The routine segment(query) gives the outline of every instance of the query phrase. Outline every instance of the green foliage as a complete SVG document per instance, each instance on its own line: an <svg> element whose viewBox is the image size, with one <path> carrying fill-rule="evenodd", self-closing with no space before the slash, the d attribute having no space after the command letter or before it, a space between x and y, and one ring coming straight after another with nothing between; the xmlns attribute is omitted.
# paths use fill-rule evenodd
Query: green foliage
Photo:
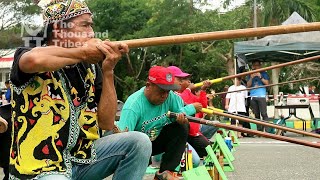
<svg viewBox="0 0 320 180"><path fill-rule="evenodd" d="M315 17L315 13L313 8L304 0L260 0L258 1L262 6L262 13L261 18L264 26L265 25L266 26L271 24L276 25L280 24L289 17L292 13L296 11L298 13L305 19L308 21L314 21Z"/></svg>
<svg viewBox="0 0 320 180"><path fill-rule="evenodd" d="M0 0L0 30L11 28L17 25L22 21L28 21L34 17L32 16L39 14L40 12L40 8L36 5L34 4L32 0L15 0L11 1L7 0Z"/></svg>
<svg viewBox="0 0 320 180"><path fill-rule="evenodd" d="M115 0L104 1L102 0L95 0L88 3L94 15L95 31L109 31L109 39L117 40L183 34L211 31L219 31L229 29L235 29L247 27L250 20L249 11L247 7L239 8L233 12L220 15L215 11L202 11L194 7L194 3L206 4L206 1L165 0L144 0L137 1ZM146 79L149 68L153 65L161 65L165 66L172 65L176 65L180 67L185 71L193 74L192 81L197 82L207 79L219 78L228 74L225 59L221 59L221 55L224 56L228 54L232 61L232 51L233 45L231 40L222 41L202 43L193 43L181 45L172 45L155 47L132 49L128 57L122 59L118 64L115 70L116 77L117 82L116 86L119 99L124 100L133 92L143 86ZM224 86L225 83L217 83L213 88L220 92Z"/></svg>
<svg viewBox="0 0 320 180"><path fill-rule="evenodd" d="M315 20L317 16L316 14L318 14L318 18L319 17L319 13L318 13L320 2L319 0L307 0L309 1L301 0L256 0L257 4L258 14L257 13L258 18L258 22L259 26L279 25L280 24L289 17L292 13L296 11L298 13L305 19L310 22L315 21ZM223 0L225 8L237 0ZM254 0L246 0L246 6L251 7L251 8L253 12L253 6Z"/></svg>
<svg viewBox="0 0 320 180"><path fill-rule="evenodd" d="M109 31L109 39L115 39L120 40L127 36L132 35L137 31L141 30L145 25L147 21L151 16L150 10L146 7L146 1L142 0L133 0L129 1L125 0L107 0L109 1L101 0L91 0L87 3L94 14L95 32L102 32Z"/></svg>
<svg viewBox="0 0 320 180"><path fill-rule="evenodd" d="M320 12L319 14L320 10L320 0L309 0L304 3L308 4L308 6L312 7L312 8L314 11L315 18L316 19L312 20L317 22L320 21Z"/></svg>
<svg viewBox="0 0 320 180"><path fill-rule="evenodd" d="M0 49L9 49L14 48L19 46L23 43L21 37L21 28L18 26L16 26L14 27L0 31Z"/></svg>

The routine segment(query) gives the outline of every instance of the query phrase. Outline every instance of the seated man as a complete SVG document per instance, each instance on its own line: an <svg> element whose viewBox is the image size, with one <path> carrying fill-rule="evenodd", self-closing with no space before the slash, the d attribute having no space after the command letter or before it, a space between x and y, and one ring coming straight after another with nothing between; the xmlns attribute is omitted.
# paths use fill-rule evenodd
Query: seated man
<svg viewBox="0 0 320 180"><path fill-rule="evenodd" d="M42 180L53 179L65 180L70 179L103 179L112 174L114 180L123 180L142 179L145 173L151 153L151 144L148 137L144 134L139 132L129 132L111 135L99 139L99 128L110 131L113 127L117 109L117 101L113 71L122 54L129 52L128 45L94 38L92 14L86 4L81 0L59 1L40 1L47 4L43 15L46 28L45 46L19 48L15 54L10 76L12 88L12 138L9 169L11 179L38 179Z"/></svg>
<svg viewBox="0 0 320 180"><path fill-rule="evenodd" d="M175 66L170 66L169 69L171 69L176 79L175 83L180 85L181 87L176 93L182 98L185 104L189 104L197 102L201 103L203 107L207 107L207 99L205 90L212 84L208 81L205 81L204 84L199 92L199 96L197 96L191 92L190 86L191 88L193 85L190 81L190 74L184 72L179 68ZM188 138L188 142L196 151L201 158L207 155L207 153L205 149L210 143L208 139L200 132L200 127L202 126L198 123L196 123L190 122L190 129ZM195 115L195 116L199 118L203 118L203 114L204 113L200 112ZM217 127L207 126L215 131L216 131Z"/></svg>
<svg viewBox="0 0 320 180"><path fill-rule="evenodd" d="M174 77L169 69L159 66L155 66L150 69L148 79L146 86L141 89L130 96L125 103L121 113L120 119L117 123L119 130L139 131L147 134L152 142L152 155L160 154L164 152L159 172L156 173L155 178L161 180L166 178L169 179L179 179L173 171L178 166L185 148L189 131L187 118L186 120L182 113L186 113L188 115L196 114L196 111L200 111L202 107L200 103L196 103L185 106L181 98L172 91L170 90L178 90L180 87L174 84ZM169 111L180 113L177 119L173 119L167 118L166 113Z"/></svg>

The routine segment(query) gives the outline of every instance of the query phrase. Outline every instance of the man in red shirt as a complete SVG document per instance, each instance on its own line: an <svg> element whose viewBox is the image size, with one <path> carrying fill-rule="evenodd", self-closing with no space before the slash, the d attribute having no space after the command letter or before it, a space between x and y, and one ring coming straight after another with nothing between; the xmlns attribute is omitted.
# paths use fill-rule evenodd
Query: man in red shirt
<svg viewBox="0 0 320 180"><path fill-rule="evenodd" d="M183 100L185 104L191 104L197 102L201 103L204 108L207 107L207 99L205 90L212 84L208 81L205 81L203 86L201 88L199 96L196 96L196 95L192 93L191 88L193 89L193 84L191 84L190 77L192 75L184 72L179 68L175 66L169 66L168 68L170 69L175 77L176 83L180 85L181 89L176 92ZM211 144L210 143L208 139L200 132L200 129L201 125L197 123L190 122L190 127L188 139L188 143L196 150L200 157L206 156L207 154L205 147L206 147ZM195 117L202 118L204 113L200 112L195 115Z"/></svg>

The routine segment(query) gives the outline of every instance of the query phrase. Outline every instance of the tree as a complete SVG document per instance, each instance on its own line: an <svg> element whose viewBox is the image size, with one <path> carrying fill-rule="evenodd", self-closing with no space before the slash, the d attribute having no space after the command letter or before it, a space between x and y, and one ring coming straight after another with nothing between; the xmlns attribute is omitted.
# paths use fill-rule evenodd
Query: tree
<svg viewBox="0 0 320 180"><path fill-rule="evenodd" d="M1 38L0 45L0 49L3 49L14 48L21 45L22 44L21 33L21 22L31 22L34 17L34 16L39 14L40 10L40 8L34 4L34 2L30 0L15 0L11 1L7 0L0 0L0 40ZM5 54L0 54L1 57Z"/></svg>
<svg viewBox="0 0 320 180"><path fill-rule="evenodd" d="M101 0L89 0L88 4L90 9L94 14L93 18L95 26L94 27L95 32L108 32L108 39L113 40L121 40L126 39L139 38L138 32L145 28L151 16L151 11L148 7L148 0L133 0L129 1L125 0L111 0L107 1ZM137 49L132 49L129 54L118 63L115 70L115 76L117 93L120 100L124 100L131 94L139 88L143 86L139 76L145 76L144 67L146 60L147 50L142 48Z"/></svg>
<svg viewBox="0 0 320 180"><path fill-rule="evenodd" d="M7 0L0 0L0 8L1 6L0 13L0 31L10 28L14 27L22 21L30 21L34 15L40 14L39 13L40 9L33 1L29 0L15 0L11 1Z"/></svg>
<svg viewBox="0 0 320 180"><path fill-rule="evenodd" d="M21 28L18 26L16 26L11 28L3 30L0 33L0 40L1 38L0 45L0 49L13 49L21 45L22 43L21 32ZM5 54L0 53L0 56L4 56Z"/></svg>
<svg viewBox="0 0 320 180"><path fill-rule="evenodd" d="M319 21L320 19L320 12L319 14L320 10L320 0L309 0L305 2L307 3L314 9L315 15L315 20L313 21Z"/></svg>
<svg viewBox="0 0 320 180"><path fill-rule="evenodd" d="M182 34L211 31L217 31L252 27L252 9L250 4L246 4L224 14L221 14L214 10L202 11L195 7L201 7L201 3L206 3L206 1L192 0L187 1L183 0L136 0L130 1L122 0L118 1L114 0L105 1L101 0L92 1L89 4L91 9L94 13L95 31L102 31L109 30L109 39L114 40L130 39ZM236 39L234 40L226 40L178 45L172 45L155 47L131 49L131 51L117 66L115 70L116 80L116 86L119 99L123 100L140 87L143 86L147 77L148 69L153 65L178 65L185 71L193 74L192 81L197 82L207 79L212 79L234 74L233 59L233 42L246 39ZM222 90L225 84L230 84L233 82L229 81L213 85L213 87L218 91Z"/></svg>
<svg viewBox="0 0 320 180"><path fill-rule="evenodd" d="M292 13L296 11L297 12L305 19L310 22L315 20L316 16L316 12L314 8L316 4L320 4L320 0L311 0L314 2L308 2L304 0L257 0L258 12L258 17L259 21L258 22L259 26L263 26L278 25L280 24L289 17ZM245 6L253 7L253 0L246 0ZM225 0L223 5L227 6L236 0Z"/></svg>
<svg viewBox="0 0 320 180"><path fill-rule="evenodd" d="M194 7L198 1L173 0L163 0L135 1L129 2L124 0L120 1L111 0L107 1L98 0L88 4L94 13L94 21L96 26L95 30L102 31L108 28L109 32L109 39L128 39L181 34L211 31L216 31L228 29L243 28L247 27L250 18L246 17L248 11L243 8L231 14L220 15L214 10L202 12L201 10ZM193 74L192 81L197 82L207 79L213 79L228 75L227 69L233 68L232 48L232 41L219 41L215 42L192 43L180 45L174 45L155 47L132 49L130 54L119 63L115 70L118 98L124 100L139 87L143 86L146 79L148 69L153 65L178 65L185 71ZM224 85L231 82L225 82L214 85L215 89L222 90ZM226 66L226 61L231 62L229 66ZM136 12L140 13L137 19ZM124 14L127 16L119 16L119 14ZM228 19L233 17L233 22ZM238 15L243 13L243 17ZM135 27L134 29L129 27Z"/></svg>
<svg viewBox="0 0 320 180"><path fill-rule="evenodd" d="M262 24L266 26L275 25L276 25L280 24L290 16L295 11L299 13L302 17L308 21L314 21L315 19L315 12L312 6L305 1L303 0L258 0L261 6L261 14Z"/></svg>

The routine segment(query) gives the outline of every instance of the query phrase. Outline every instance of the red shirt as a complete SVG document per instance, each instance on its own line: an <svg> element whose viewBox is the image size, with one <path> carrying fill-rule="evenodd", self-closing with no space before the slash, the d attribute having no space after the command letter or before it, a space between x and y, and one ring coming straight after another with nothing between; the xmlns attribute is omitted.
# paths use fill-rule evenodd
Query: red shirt
<svg viewBox="0 0 320 180"><path fill-rule="evenodd" d="M187 88L181 93L177 93L183 100L185 104L191 104L197 102L201 103L204 108L207 107L207 101L206 92L202 90L200 91L200 95L199 97L193 94L189 88ZM197 123L190 122L190 128L189 135L192 136L197 136L201 134L200 129L200 125L201 124ZM203 113L201 112L198 113L194 116L200 118L202 118L203 117Z"/></svg>

